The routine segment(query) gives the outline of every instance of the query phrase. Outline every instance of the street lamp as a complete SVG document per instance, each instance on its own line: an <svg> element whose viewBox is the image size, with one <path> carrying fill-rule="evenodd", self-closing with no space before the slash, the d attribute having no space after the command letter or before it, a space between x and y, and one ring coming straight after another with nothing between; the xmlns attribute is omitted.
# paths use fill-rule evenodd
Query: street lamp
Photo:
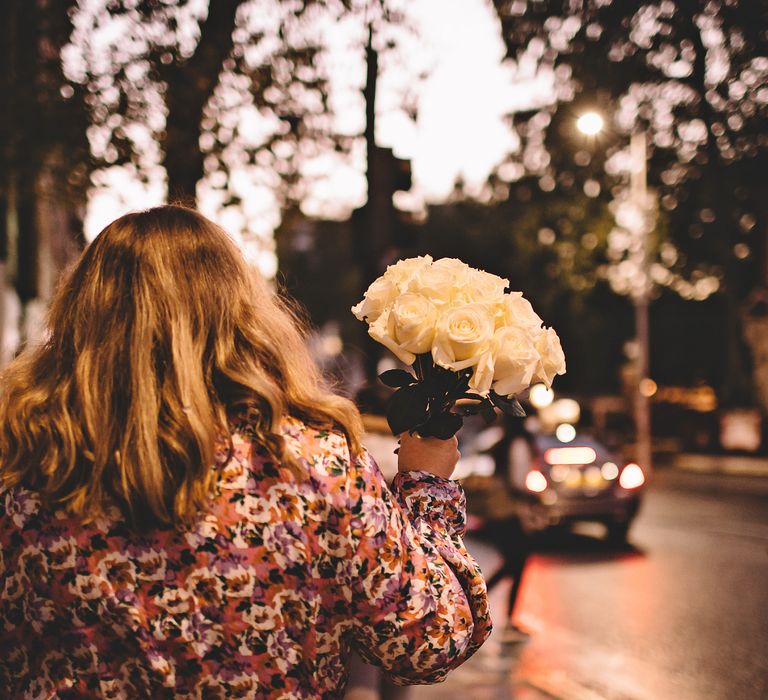
<svg viewBox="0 0 768 700"><path fill-rule="evenodd" d="M631 295L634 307L637 353L635 358L636 382L633 388L634 412L637 446L637 459L648 473L652 467L650 397L653 393L649 388L655 386L649 376L649 299L650 295L649 254L650 225L647 180L646 132L637 131L631 134L630 147L630 178L629 201L634 211L634 216L630 217L627 226L636 241L630 250L630 259L640 278L632 288ZM579 131L588 136L595 136L603 129L604 121L600 114L593 111L582 114L577 120L576 125Z"/></svg>
<svg viewBox="0 0 768 700"><path fill-rule="evenodd" d="M583 114L579 117L576 123L577 128L584 134L588 136L594 136L601 132L604 125L604 121L602 117L599 113L592 111Z"/></svg>

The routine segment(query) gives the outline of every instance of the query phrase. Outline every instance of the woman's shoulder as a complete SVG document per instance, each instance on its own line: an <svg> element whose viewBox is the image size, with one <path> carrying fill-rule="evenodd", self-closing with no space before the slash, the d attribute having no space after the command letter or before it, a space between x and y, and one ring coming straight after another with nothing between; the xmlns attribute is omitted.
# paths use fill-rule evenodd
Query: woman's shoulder
<svg viewBox="0 0 768 700"><path fill-rule="evenodd" d="M342 467L346 471L351 459L348 441L343 431L336 427L315 425L296 416L288 416L282 420L281 430L286 448L295 459L311 468L319 467L326 471L337 474Z"/></svg>

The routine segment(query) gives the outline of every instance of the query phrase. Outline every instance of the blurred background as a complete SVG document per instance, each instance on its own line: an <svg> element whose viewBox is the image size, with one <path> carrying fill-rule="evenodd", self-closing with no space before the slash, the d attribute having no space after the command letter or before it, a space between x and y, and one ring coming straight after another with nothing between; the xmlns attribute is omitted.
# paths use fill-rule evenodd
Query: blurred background
<svg viewBox="0 0 768 700"><path fill-rule="evenodd" d="M515 645L497 637L439 691L416 690L413 697L453 697L756 698L768 695L764 590L768 566L768 129L768 7L760 0L4 0L0 25L0 364L43 336L45 310L60 273L107 222L126 212L167 201L195 204L237 238L253 264L305 305L314 330L309 340L320 364L372 414L381 410L374 377L393 363L349 311L373 279L399 258L422 254L454 257L509 279L561 337L569 368L550 393L523 397L530 414L524 471L514 474L509 426L466 426L462 472L478 531L471 544L490 572L505 557L501 525L513 511L531 552L515 615L531 637ZM494 591L499 621L503 621L506 582ZM489 502L489 492L508 495L504 504Z"/></svg>

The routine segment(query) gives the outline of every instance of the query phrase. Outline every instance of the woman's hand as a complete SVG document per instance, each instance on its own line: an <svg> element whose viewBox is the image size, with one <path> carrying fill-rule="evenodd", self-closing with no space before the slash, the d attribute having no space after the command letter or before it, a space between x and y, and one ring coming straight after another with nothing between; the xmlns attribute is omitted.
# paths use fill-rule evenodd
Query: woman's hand
<svg viewBox="0 0 768 700"><path fill-rule="evenodd" d="M399 436L400 445L398 453L398 468L399 472L414 471L422 471L429 472L445 479L449 479L454 470L460 455L458 448L458 439L454 436L447 440L430 437L426 438L406 432Z"/></svg>

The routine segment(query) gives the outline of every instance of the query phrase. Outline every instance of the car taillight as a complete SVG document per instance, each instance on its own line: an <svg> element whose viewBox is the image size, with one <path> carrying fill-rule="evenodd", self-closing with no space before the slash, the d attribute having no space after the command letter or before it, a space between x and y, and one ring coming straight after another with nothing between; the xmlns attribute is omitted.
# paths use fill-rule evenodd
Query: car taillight
<svg viewBox="0 0 768 700"><path fill-rule="evenodd" d="M622 471L619 479L619 483L622 488L629 490L636 488L644 484L645 480L644 474L640 466L633 463L631 463L626 465Z"/></svg>
<svg viewBox="0 0 768 700"><path fill-rule="evenodd" d="M537 470L532 470L527 474L525 482L526 488L535 493L540 493L546 490L548 486L547 480L543 473Z"/></svg>

